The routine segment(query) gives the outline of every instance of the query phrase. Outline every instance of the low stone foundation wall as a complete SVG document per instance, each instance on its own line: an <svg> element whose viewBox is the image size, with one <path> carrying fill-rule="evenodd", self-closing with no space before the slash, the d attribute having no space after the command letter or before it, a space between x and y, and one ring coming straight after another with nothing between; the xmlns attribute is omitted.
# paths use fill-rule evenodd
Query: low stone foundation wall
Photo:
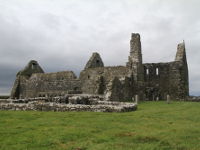
<svg viewBox="0 0 200 150"><path fill-rule="evenodd" d="M196 102L200 102L200 96L189 96L187 99L187 101Z"/></svg>
<svg viewBox="0 0 200 150"><path fill-rule="evenodd" d="M61 97L48 98L42 97L44 98L36 98L22 99L14 100L10 99L6 100L0 100L0 110L11 110L30 111L79 111L83 111L104 112L125 112L134 111L137 109L137 105L134 103L117 102L109 101L103 101L103 97L96 95L68 95Z"/></svg>
<svg viewBox="0 0 200 150"><path fill-rule="evenodd" d="M24 104L6 103L1 103L0 106L0 110L13 110L30 111L63 111L61 112L68 111L85 111L102 112L126 112L133 111L137 109L137 107L135 104L123 105L119 106L107 105L85 105L75 104L77 105L69 104L58 104L54 103L30 104Z"/></svg>

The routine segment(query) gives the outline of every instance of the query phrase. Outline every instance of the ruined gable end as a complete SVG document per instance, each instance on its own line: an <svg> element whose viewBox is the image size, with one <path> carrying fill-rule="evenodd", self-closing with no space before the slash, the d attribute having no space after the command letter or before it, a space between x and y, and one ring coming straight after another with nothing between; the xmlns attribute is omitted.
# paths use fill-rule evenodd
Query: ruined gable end
<svg viewBox="0 0 200 150"><path fill-rule="evenodd" d="M37 61L33 60L31 60L24 69L17 73L19 74L16 75L20 75L29 77L34 73L44 73L43 69L41 68Z"/></svg>
<svg viewBox="0 0 200 150"><path fill-rule="evenodd" d="M18 72L16 76L16 77L13 87L11 91L11 93L10 97L14 99L14 98L18 98L23 95L26 90L25 84L26 84L27 79L29 79L33 73L44 73L43 69L39 66L38 62L34 60L31 60L24 69Z"/></svg>
<svg viewBox="0 0 200 150"><path fill-rule="evenodd" d="M104 64L100 56L96 51L95 53L93 53L86 65L85 68L85 69L92 68L100 67L104 67Z"/></svg>
<svg viewBox="0 0 200 150"><path fill-rule="evenodd" d="M172 72L175 79L171 80L171 83L172 87L174 87L174 85L176 85L176 89L177 89L175 94L177 98L175 99L186 99L189 94L189 78L188 69L186 53L185 44L184 42L179 44L178 43L177 50L175 61L173 67L174 68ZM171 88L171 92L173 89L173 88ZM174 84L175 82L176 84Z"/></svg>

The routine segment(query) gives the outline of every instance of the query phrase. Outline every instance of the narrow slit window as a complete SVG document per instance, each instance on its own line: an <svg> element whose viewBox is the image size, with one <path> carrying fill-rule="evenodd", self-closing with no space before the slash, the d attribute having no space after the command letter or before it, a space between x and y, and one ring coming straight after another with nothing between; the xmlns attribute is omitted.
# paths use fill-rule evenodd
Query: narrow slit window
<svg viewBox="0 0 200 150"><path fill-rule="evenodd" d="M147 67L146 71L146 75L149 75L149 69Z"/></svg>
<svg viewBox="0 0 200 150"><path fill-rule="evenodd" d="M156 75L159 75L159 70L160 69L156 68Z"/></svg>

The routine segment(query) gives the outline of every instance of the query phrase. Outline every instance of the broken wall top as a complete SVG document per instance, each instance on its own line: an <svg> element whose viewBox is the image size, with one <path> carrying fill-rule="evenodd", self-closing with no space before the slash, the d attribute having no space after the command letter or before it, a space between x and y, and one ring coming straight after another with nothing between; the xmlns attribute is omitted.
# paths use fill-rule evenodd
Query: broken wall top
<svg viewBox="0 0 200 150"><path fill-rule="evenodd" d="M175 61L180 61L187 62L186 53L185 47L185 43L184 42L179 44L178 43L177 50Z"/></svg>
<svg viewBox="0 0 200 150"><path fill-rule="evenodd" d="M63 72L49 73L41 73L33 74L30 79L30 80L34 80L35 78L35 80L50 81L66 80L72 80L77 79L76 75L71 71L61 71Z"/></svg>
<svg viewBox="0 0 200 150"><path fill-rule="evenodd" d="M43 69L41 68L37 61L33 60L31 60L24 69L18 72L17 75L21 75L29 77L34 73L44 73Z"/></svg>
<svg viewBox="0 0 200 150"><path fill-rule="evenodd" d="M93 53L86 65L85 68L85 69L92 68L100 67L104 67L104 64L100 56L96 51L95 53Z"/></svg>

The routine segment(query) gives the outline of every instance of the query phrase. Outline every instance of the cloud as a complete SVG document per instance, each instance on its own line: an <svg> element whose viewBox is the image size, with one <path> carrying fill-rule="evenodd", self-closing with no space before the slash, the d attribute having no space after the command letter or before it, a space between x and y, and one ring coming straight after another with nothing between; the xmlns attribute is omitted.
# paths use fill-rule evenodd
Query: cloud
<svg viewBox="0 0 200 150"><path fill-rule="evenodd" d="M200 55L199 49L200 29L199 30L200 22L198 15L200 12L200 1L196 0L181 0L171 1L151 0L147 1L135 0L100 0L102 1L94 0L67 0L60 0L56 1L50 0L42 0L38 1L32 0L23 1L17 0L8 0L6 1L0 0L0 54L2 57L0 60L0 93L8 93L12 85L13 80L17 71L24 67L31 59L37 60L46 72L54 72L64 70L74 70L77 75L84 66L89 58L92 52L96 51L100 53L106 65L125 65L129 54L129 43L131 32L137 32L141 34L142 45L144 62L160 62L172 61L175 57L177 44L184 39L186 43L187 52L190 75L190 88L191 94L199 94L200 82L198 79L200 72L198 69L198 59Z"/></svg>

